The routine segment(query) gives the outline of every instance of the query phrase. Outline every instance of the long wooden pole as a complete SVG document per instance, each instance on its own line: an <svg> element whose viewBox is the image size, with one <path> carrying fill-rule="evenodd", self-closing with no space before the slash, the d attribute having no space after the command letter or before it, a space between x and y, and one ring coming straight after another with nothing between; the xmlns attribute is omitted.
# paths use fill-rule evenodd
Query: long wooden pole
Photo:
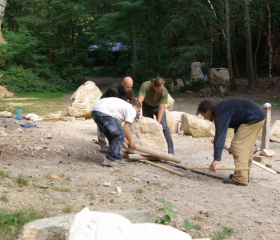
<svg viewBox="0 0 280 240"><path fill-rule="evenodd" d="M173 155L164 153L160 153L153 150L149 148L142 146L141 146L137 144L136 147L136 149L137 151L145 153L158 158L162 160L164 160L179 163L182 161L177 157L176 157ZM123 146L127 151L131 153L135 153L136 152L130 149L124 144Z"/></svg>
<svg viewBox="0 0 280 240"><path fill-rule="evenodd" d="M179 172L172 169L167 168L160 165L156 164L153 162L146 160L140 160L142 161L146 163L146 164L150 164L151 165L159 168L170 172L180 176L185 177L185 174Z"/></svg>
<svg viewBox="0 0 280 240"><path fill-rule="evenodd" d="M263 169L268 171L273 174L277 174L277 172L269 168L268 168L261 164L253 160L253 164Z"/></svg>
<svg viewBox="0 0 280 240"><path fill-rule="evenodd" d="M160 160L159 158L152 156L148 155L134 154L128 154L127 156L129 160Z"/></svg>

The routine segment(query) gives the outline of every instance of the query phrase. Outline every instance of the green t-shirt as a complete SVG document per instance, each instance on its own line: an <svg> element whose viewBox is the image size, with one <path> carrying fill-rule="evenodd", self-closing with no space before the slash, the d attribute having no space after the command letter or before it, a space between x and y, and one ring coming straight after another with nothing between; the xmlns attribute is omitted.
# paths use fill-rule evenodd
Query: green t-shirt
<svg viewBox="0 0 280 240"><path fill-rule="evenodd" d="M139 95L144 96L144 102L148 105L154 107L158 106L160 104L167 104L168 100L168 92L166 88L164 86L161 91L162 92L157 93L153 91L152 85L151 81L145 81L141 86L139 91Z"/></svg>

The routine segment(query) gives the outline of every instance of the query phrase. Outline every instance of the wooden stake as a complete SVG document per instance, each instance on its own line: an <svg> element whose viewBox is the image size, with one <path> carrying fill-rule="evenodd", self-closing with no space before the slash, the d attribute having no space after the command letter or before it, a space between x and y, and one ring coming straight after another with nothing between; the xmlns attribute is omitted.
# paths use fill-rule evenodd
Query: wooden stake
<svg viewBox="0 0 280 240"><path fill-rule="evenodd" d="M261 164L253 160L253 164L263 169L268 171L269 172L273 174L277 174L277 172L269 168L268 168Z"/></svg>
<svg viewBox="0 0 280 240"><path fill-rule="evenodd" d="M264 108L266 115L266 119L264 123L262 134L261 149L269 149L269 143L270 133L271 117L271 104L267 104L270 106L264 106Z"/></svg>
<svg viewBox="0 0 280 240"><path fill-rule="evenodd" d="M180 176L183 177L185 177L185 174L182 173L174 170L172 169L167 168L160 165L159 165L147 160L141 160L142 163L142 161L146 163L146 164L150 164L151 165L159 168L170 172Z"/></svg>

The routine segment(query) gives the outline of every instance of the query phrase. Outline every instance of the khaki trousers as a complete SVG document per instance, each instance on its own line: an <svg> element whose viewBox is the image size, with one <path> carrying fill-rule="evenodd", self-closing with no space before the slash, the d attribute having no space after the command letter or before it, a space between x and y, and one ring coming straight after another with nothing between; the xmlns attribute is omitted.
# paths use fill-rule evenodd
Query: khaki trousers
<svg viewBox="0 0 280 240"><path fill-rule="evenodd" d="M253 149L262 128L265 120L264 120L257 123L248 125L249 124L241 124L238 129L232 141L231 146L233 156L236 169L237 168L248 168L251 170L252 166L253 156ZM247 184L248 182L248 171L235 171L233 176L232 179L240 183Z"/></svg>

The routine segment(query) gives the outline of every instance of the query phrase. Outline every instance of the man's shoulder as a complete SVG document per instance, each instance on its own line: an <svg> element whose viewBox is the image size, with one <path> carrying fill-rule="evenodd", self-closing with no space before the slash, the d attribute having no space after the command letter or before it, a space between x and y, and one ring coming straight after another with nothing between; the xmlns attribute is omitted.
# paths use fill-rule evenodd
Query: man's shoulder
<svg viewBox="0 0 280 240"><path fill-rule="evenodd" d="M116 83L112 85L111 84L110 88L108 88L102 96L101 98L110 97L114 97L112 96L116 97L118 95L119 95L118 89L120 85L120 83Z"/></svg>
<svg viewBox="0 0 280 240"><path fill-rule="evenodd" d="M151 81L146 81L142 83L141 87L144 86L142 87L147 87L151 86Z"/></svg>

